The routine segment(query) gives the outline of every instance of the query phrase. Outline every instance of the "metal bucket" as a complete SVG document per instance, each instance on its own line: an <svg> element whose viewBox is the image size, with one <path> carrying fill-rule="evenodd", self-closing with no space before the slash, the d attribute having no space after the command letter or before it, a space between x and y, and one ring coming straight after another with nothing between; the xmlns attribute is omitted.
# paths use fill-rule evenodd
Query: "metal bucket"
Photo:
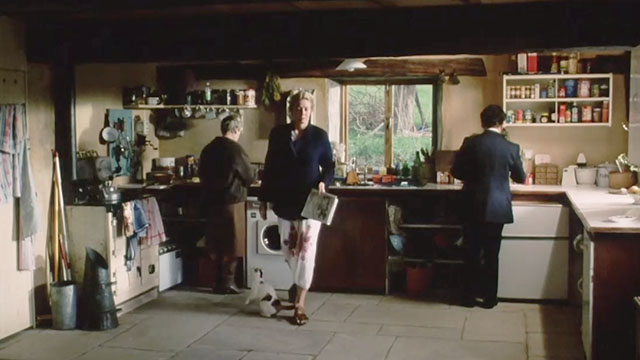
<svg viewBox="0 0 640 360"><path fill-rule="evenodd" d="M72 281L64 281L60 282L53 282L51 285L51 304L53 328L60 330L72 329L76 328L76 316L77 312L76 287Z"/></svg>

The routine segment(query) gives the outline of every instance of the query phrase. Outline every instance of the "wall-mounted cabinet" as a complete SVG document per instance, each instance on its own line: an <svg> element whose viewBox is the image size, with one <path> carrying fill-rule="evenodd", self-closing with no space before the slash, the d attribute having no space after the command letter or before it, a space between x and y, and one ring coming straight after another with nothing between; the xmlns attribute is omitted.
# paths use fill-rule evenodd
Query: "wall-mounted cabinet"
<svg viewBox="0 0 640 360"><path fill-rule="evenodd" d="M611 126L612 110L612 74L577 74L503 75L503 108L507 114L507 123L509 127L526 126Z"/></svg>

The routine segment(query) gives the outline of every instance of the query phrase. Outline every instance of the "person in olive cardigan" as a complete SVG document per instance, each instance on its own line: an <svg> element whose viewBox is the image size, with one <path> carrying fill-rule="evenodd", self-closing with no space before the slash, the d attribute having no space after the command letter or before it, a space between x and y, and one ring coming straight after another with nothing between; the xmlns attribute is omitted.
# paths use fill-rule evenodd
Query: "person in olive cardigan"
<svg viewBox="0 0 640 360"><path fill-rule="evenodd" d="M266 220L267 203L272 204L273 210L277 216L282 245L285 255L285 259L293 273L293 284L289 300L295 303L294 321L300 325L305 324L308 320L304 310L305 298L313 277L317 241L320 225L319 221L303 218L301 213L310 190L316 187L321 194L333 180L334 164L331 146L326 132L317 126L310 124L314 103L314 96L309 92L302 90L292 96L291 109L292 123L280 125L273 128L270 134L259 198L261 202L261 217Z"/></svg>
<svg viewBox="0 0 640 360"><path fill-rule="evenodd" d="M513 219L509 178L519 183L524 183L526 176L520 157L520 149L518 145L507 140L502 133L506 116L499 105L489 105L481 113L481 124L485 132L465 138L461 147L457 153L451 171L454 177L463 181L462 197L464 209L462 215L464 226L463 232L465 247L465 274L462 305L469 307L477 305L486 308L493 308L497 303L497 297L499 253L502 237L502 230L505 223L512 223ZM482 302L476 302L475 296L481 297Z"/></svg>
<svg viewBox="0 0 640 360"><path fill-rule="evenodd" d="M207 223L205 231L205 237L210 256L218 270L218 277L213 290L217 293L240 293L234 281L237 257L244 257L245 249L246 219L245 208L247 189L255 179L253 170L249 162L247 154L237 142L243 130L241 118L238 114L232 114L222 119L220 128L222 136L217 137L204 147L201 153L199 174L202 182L202 194L207 215Z"/></svg>

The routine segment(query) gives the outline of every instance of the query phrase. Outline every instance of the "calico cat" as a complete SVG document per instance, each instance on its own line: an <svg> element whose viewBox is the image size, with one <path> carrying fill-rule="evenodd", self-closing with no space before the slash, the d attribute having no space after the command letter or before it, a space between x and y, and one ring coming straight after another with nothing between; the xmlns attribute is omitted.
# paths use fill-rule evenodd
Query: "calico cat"
<svg viewBox="0 0 640 360"><path fill-rule="evenodd" d="M292 305L283 305L279 299L273 287L264 281L262 268L254 268L254 276L251 290L245 302L245 305L249 304L252 300L259 300L260 314L265 317L272 317L282 310L290 310L295 307Z"/></svg>

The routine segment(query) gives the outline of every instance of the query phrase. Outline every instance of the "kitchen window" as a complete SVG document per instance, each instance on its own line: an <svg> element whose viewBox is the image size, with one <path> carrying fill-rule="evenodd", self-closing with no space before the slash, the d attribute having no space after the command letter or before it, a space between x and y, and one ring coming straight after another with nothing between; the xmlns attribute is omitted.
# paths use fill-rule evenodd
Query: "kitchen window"
<svg viewBox="0 0 640 360"><path fill-rule="evenodd" d="M412 162L416 152L423 148L430 152L437 146L437 117L439 85L434 81L423 81L417 82L349 83L344 85L343 110L343 137L346 141L349 159L356 159L357 166L391 166L397 163Z"/></svg>

